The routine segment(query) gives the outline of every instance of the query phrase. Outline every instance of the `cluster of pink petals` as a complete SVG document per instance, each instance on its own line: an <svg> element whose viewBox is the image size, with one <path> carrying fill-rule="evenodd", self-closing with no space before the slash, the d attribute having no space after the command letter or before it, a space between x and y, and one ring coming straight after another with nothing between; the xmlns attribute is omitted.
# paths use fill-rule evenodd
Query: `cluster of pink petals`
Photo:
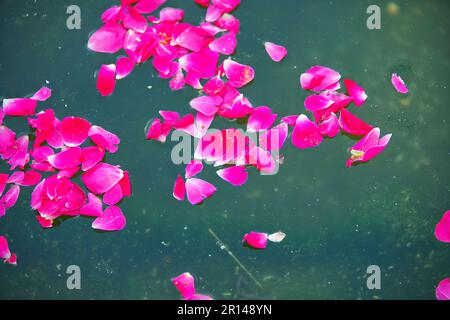
<svg viewBox="0 0 450 320"><path fill-rule="evenodd" d="M144 0L128 1L122 0L120 6L112 6L103 13L101 17L103 25L91 35L87 45L90 50L103 53L115 54L123 50L123 55L118 57L115 63L102 65L97 74L97 88L101 95L107 96L113 93L117 80L127 77L133 70L136 65L152 59L152 65L162 79L170 79L169 85L172 90L181 90L186 84L197 89L202 89L201 81L212 77L222 69L218 66L220 54L228 56L234 53L237 43L236 36L239 32L239 20L230 14L240 3L240 0L197 1L203 6L208 8L206 14L205 21L198 25L192 25L183 21L184 13L183 9L168 7L162 8L156 16L155 12L167 1L163 0ZM242 79L231 80L237 86L242 86L253 79L253 73L251 69L240 70L238 66L225 67L234 79L242 72Z"/></svg>
<svg viewBox="0 0 450 320"><path fill-rule="evenodd" d="M194 278L189 272L186 272L171 280L173 284L178 290L181 294L184 300L214 300L209 296L205 295L196 293Z"/></svg>
<svg viewBox="0 0 450 320"><path fill-rule="evenodd" d="M3 260L4 263L7 263L12 265L16 265L17 263L17 257L15 253L11 253L7 240L4 236L0 236L0 259Z"/></svg>
<svg viewBox="0 0 450 320"><path fill-rule="evenodd" d="M257 232L252 231L252 232L245 234L242 240L242 242L253 248L258 249L265 249L267 246L268 241L278 243L284 240L286 234L280 231L272 234Z"/></svg>
<svg viewBox="0 0 450 320"><path fill-rule="evenodd" d="M36 112L37 103L48 99L51 95L51 90L44 86L30 98L3 99L3 106L0 110L0 157L10 165L11 174L0 174L0 218L6 214L6 210L12 207L17 201L22 187L35 186L31 198L31 208L37 212L36 219L43 228L52 228L54 220L64 216L71 217L81 215L96 217L92 228L108 231L122 230L127 221L117 204L125 197L131 196L131 186L128 173L117 166L113 166L104 162L106 152L113 153L117 151L120 140L116 135L98 126L93 125L85 119L76 117L69 117L59 120L52 109ZM5 117L25 117L32 133L18 137L16 133L4 125ZM74 180L81 172L81 181L89 192L87 197L85 189ZM2 258L10 262L15 261L15 255ZM103 203L109 206L103 211ZM2 240L2 245L5 246L6 240Z"/></svg>

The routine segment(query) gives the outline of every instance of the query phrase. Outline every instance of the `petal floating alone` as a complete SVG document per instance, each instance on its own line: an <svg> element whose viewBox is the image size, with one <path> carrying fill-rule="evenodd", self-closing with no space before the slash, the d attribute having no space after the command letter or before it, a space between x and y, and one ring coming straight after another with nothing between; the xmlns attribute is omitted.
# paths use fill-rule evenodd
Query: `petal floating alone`
<svg viewBox="0 0 450 320"><path fill-rule="evenodd" d="M436 226L435 231L435 235L438 240L446 243L450 243L450 211L446 211L443 216L439 223Z"/></svg>
<svg viewBox="0 0 450 320"><path fill-rule="evenodd" d="M409 91L405 83L402 78L395 73L393 75L392 73L391 80L392 84L398 93L405 94L409 92Z"/></svg>
<svg viewBox="0 0 450 320"><path fill-rule="evenodd" d="M185 194L185 183L183 179L179 174L175 182L173 190L173 194L174 198L180 201L184 200Z"/></svg>
<svg viewBox="0 0 450 320"><path fill-rule="evenodd" d="M174 285L185 299L194 295L196 290L195 289L195 285L193 276L190 273L186 272L177 277L172 279L172 282Z"/></svg>
<svg viewBox="0 0 450 320"><path fill-rule="evenodd" d="M446 278L439 283L436 289L436 299L439 300L443 300L447 301L450 300L450 278Z"/></svg>
<svg viewBox="0 0 450 320"><path fill-rule="evenodd" d="M119 207L115 206L110 206L100 216L94 220L92 224L92 228L99 230L106 231L118 231L123 229L126 225L126 219L122 211Z"/></svg>
<svg viewBox="0 0 450 320"><path fill-rule="evenodd" d="M186 167L185 174L185 178L188 179L193 177L202 172L203 168L203 164L201 161L197 160L192 160Z"/></svg>
<svg viewBox="0 0 450 320"><path fill-rule="evenodd" d="M247 244L252 247L258 249L264 249L267 247L268 235L269 234L265 233L254 232L253 231L249 233L244 235L242 242Z"/></svg>
<svg viewBox="0 0 450 320"><path fill-rule="evenodd" d="M285 58L287 54L287 49L283 46L278 45L271 42L266 42L264 43L265 49L266 51L272 60L276 62L279 62Z"/></svg>
<svg viewBox="0 0 450 320"><path fill-rule="evenodd" d="M3 99L3 110L6 116L32 116L35 114L35 110L37 106L37 100L25 98L16 98L12 99Z"/></svg>
<svg viewBox="0 0 450 320"><path fill-rule="evenodd" d="M121 57L117 59L116 64L116 79L119 80L124 78L128 76L133 70L135 66L135 63L133 59L128 57Z"/></svg>
<svg viewBox="0 0 450 320"><path fill-rule="evenodd" d="M49 98L51 97L52 91L50 88L44 86L35 93L31 98L32 99L39 101L45 101Z"/></svg>
<svg viewBox="0 0 450 320"><path fill-rule="evenodd" d="M10 258L11 257L11 253L9 248L7 239L4 236L0 236L0 259L6 260Z"/></svg>
<svg viewBox="0 0 450 320"><path fill-rule="evenodd" d="M210 197L216 192L216 188L212 184L201 179L191 178L186 181L186 191L188 200L192 205L196 205L201 203L206 199Z"/></svg>
<svg viewBox="0 0 450 320"><path fill-rule="evenodd" d="M283 241L286 236L287 235L283 232L280 231L272 234L271 234L268 236L268 240L275 243L279 243L279 242Z"/></svg>
<svg viewBox="0 0 450 320"><path fill-rule="evenodd" d="M98 73L97 78L97 89L102 96L107 96L111 95L114 91L116 82L116 67L113 63L109 65L102 65Z"/></svg>
<svg viewBox="0 0 450 320"><path fill-rule="evenodd" d="M246 183L248 179L248 173L245 168L246 167L240 166L234 166L219 170L217 171L217 175L223 179L224 180L235 186L240 186Z"/></svg>

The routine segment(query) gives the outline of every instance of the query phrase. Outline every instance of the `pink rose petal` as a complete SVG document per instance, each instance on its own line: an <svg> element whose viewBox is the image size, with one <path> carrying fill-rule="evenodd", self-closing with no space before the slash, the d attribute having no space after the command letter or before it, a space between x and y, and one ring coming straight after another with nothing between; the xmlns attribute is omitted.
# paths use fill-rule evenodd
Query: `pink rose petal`
<svg viewBox="0 0 450 320"><path fill-rule="evenodd" d="M373 128L374 127L370 125L358 118L347 110L345 109L341 109L340 114L339 123L343 131L344 131L349 134L354 135L365 135L370 132Z"/></svg>
<svg viewBox="0 0 450 320"><path fill-rule="evenodd" d="M134 60L128 57L121 57L117 59L116 64L116 79L118 80L122 79L126 77L133 71L135 64Z"/></svg>
<svg viewBox="0 0 450 320"><path fill-rule="evenodd" d="M188 179L193 177L203 171L203 165L201 161L196 160L192 160L186 167L185 171L185 178Z"/></svg>
<svg viewBox="0 0 450 320"><path fill-rule="evenodd" d="M87 188L93 193L98 195L106 192L119 182L123 178L124 174L122 170L116 166L111 165L106 163L101 163L96 166L83 174L81 179Z"/></svg>
<svg viewBox="0 0 450 320"><path fill-rule="evenodd" d="M92 193L88 193L88 201L80 210L80 215L90 216L93 217L97 217L101 216L103 210L102 209L102 201Z"/></svg>
<svg viewBox="0 0 450 320"><path fill-rule="evenodd" d="M439 300L443 300L447 301L450 300L450 278L446 278L439 283L436 289L436 299Z"/></svg>
<svg viewBox="0 0 450 320"><path fill-rule="evenodd" d="M185 196L185 183L182 177L179 175L176 180L174 186L173 190L173 194L174 198L180 201L183 201Z"/></svg>
<svg viewBox="0 0 450 320"><path fill-rule="evenodd" d="M10 258L11 257L11 253L9 248L7 240L4 236L0 236L0 259L6 260Z"/></svg>
<svg viewBox="0 0 450 320"><path fill-rule="evenodd" d="M190 273L186 272L177 277L172 279L172 282L174 285L185 299L194 295L196 290L195 289L194 279L192 275Z"/></svg>
<svg viewBox="0 0 450 320"><path fill-rule="evenodd" d="M315 123L308 119L305 115L301 114L298 118L292 135L292 141L293 145L300 149L311 148L318 146L323 140L319 127Z"/></svg>
<svg viewBox="0 0 450 320"><path fill-rule="evenodd" d="M126 219L122 212L121 208L114 206L110 206L97 218L96 218L92 224L92 228L99 230L106 231L118 231L123 229L126 225Z"/></svg>
<svg viewBox="0 0 450 320"><path fill-rule="evenodd" d="M103 158L105 154L105 152L104 148L96 146L92 146L92 147L83 148L81 151L81 168L83 171L87 171L92 168L100 162Z"/></svg>
<svg viewBox="0 0 450 320"><path fill-rule="evenodd" d="M79 146L84 143L88 136L89 131L92 125L86 120L82 118L72 117L66 117L61 121L60 126L60 131L65 145L71 147L75 147Z"/></svg>
<svg viewBox="0 0 450 320"><path fill-rule="evenodd" d="M442 218L436 226L435 231L435 235L438 240L446 243L450 243L450 211L446 211L443 216Z"/></svg>
<svg viewBox="0 0 450 320"><path fill-rule="evenodd" d="M88 48L93 51L104 53L115 53L121 49L123 45L126 31L120 24L114 23L108 23L103 26L91 35L88 42Z"/></svg>
<svg viewBox="0 0 450 320"><path fill-rule="evenodd" d="M157 9L168 0L141 0L136 4L135 8L139 13L144 14L149 14L156 10Z"/></svg>
<svg viewBox="0 0 450 320"><path fill-rule="evenodd" d="M3 110L6 116L32 116L35 114L35 110L37 106L37 100L26 98L16 98L12 99L3 99Z"/></svg>
<svg viewBox="0 0 450 320"><path fill-rule="evenodd" d="M334 113L331 113L329 117L323 121L318 124L319 129L321 134L330 138L332 138L336 136L340 132L340 128L339 121L337 117Z"/></svg>
<svg viewBox="0 0 450 320"><path fill-rule="evenodd" d="M253 231L249 233L244 235L242 242L247 244L252 247L258 249L264 249L267 247L268 235L269 234L265 233L254 232Z"/></svg>
<svg viewBox="0 0 450 320"><path fill-rule="evenodd" d="M49 98L51 97L52 91L50 88L46 87L43 87L37 91L31 98L32 99L39 101L45 101Z"/></svg>
<svg viewBox="0 0 450 320"><path fill-rule="evenodd" d="M349 96L353 98L353 102L354 102L356 106L360 107L363 103L364 104L367 98L367 94L366 94L364 89L356 84L355 82L349 79L344 79L343 82Z"/></svg>
<svg viewBox="0 0 450 320"><path fill-rule="evenodd" d="M194 109L198 111L207 116L211 116L215 114L218 110L219 106L222 102L222 98L217 96L200 96L190 101L190 106Z"/></svg>
<svg viewBox="0 0 450 320"><path fill-rule="evenodd" d="M88 134L91 140L99 147L104 148L111 153L115 153L118 149L118 145L120 142L120 140L118 136L106 130L99 126L94 126L90 127L89 134Z"/></svg>
<svg viewBox="0 0 450 320"><path fill-rule="evenodd" d="M218 61L219 57L218 53L207 48L199 52L192 53L182 56L179 60L180 66L189 74L195 73L200 78L206 79L211 78L215 74ZM187 76L185 81L188 81Z"/></svg>
<svg viewBox="0 0 450 320"><path fill-rule="evenodd" d="M277 114L273 114L271 109L265 106L261 106L254 109L248 120L247 127L247 132L256 132L269 129L275 121L277 117Z"/></svg>
<svg viewBox="0 0 450 320"><path fill-rule="evenodd" d="M6 210L14 206L16 203L18 199L20 192L20 187L16 185L14 185L5 193L1 199L1 201L4 205Z"/></svg>
<svg viewBox="0 0 450 320"><path fill-rule="evenodd" d="M224 180L235 186L240 186L246 183L248 179L248 173L245 168L246 167L238 166L234 166L220 170L217 171L217 175L223 179Z"/></svg>
<svg viewBox="0 0 450 320"><path fill-rule="evenodd" d="M276 62L279 62L285 58L287 54L287 50L284 46L277 45L271 42L266 42L264 43L265 49L266 51L272 60Z"/></svg>
<svg viewBox="0 0 450 320"><path fill-rule="evenodd" d="M236 34L233 32L229 32L216 39L209 44L209 48L214 51L224 55L231 55L235 52L236 44L237 46Z"/></svg>
<svg viewBox="0 0 450 320"><path fill-rule="evenodd" d="M254 79L255 73L253 68L249 66L238 63L230 59L224 60L223 66L225 74L228 80L230 85L236 88L240 88L243 87L249 83Z"/></svg>
<svg viewBox="0 0 450 320"><path fill-rule="evenodd" d="M47 158L49 163L54 167L61 170L70 169L77 166L81 163L81 148L77 147L72 148L68 148L61 152L50 156Z"/></svg>
<svg viewBox="0 0 450 320"><path fill-rule="evenodd" d="M196 205L202 202L206 199L210 197L216 192L216 188L211 184L203 180L195 178L191 178L186 181L186 191L188 200L191 204Z"/></svg>
<svg viewBox="0 0 450 320"><path fill-rule="evenodd" d="M98 73L97 78L97 89L102 96L108 96L112 94L114 92L116 81L115 76L116 78L116 67L113 63L109 65L102 65Z"/></svg>
<svg viewBox="0 0 450 320"><path fill-rule="evenodd" d="M392 73L391 80L392 84L398 93L405 94L409 92L409 91L405 83L402 78L395 73L393 75Z"/></svg>
<svg viewBox="0 0 450 320"><path fill-rule="evenodd" d="M340 88L339 81L341 77L339 73L329 68L321 66L313 66L300 76L300 81L301 87L305 90L310 90L316 92L327 90L336 90Z"/></svg>

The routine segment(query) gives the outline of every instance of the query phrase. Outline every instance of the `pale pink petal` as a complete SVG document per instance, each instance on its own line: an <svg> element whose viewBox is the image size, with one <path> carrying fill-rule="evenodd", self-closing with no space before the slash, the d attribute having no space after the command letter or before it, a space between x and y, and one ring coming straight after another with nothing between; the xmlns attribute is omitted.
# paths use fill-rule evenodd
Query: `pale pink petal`
<svg viewBox="0 0 450 320"><path fill-rule="evenodd" d="M280 231L269 235L268 238L269 241L276 243L282 242L286 236L286 234Z"/></svg>
<svg viewBox="0 0 450 320"><path fill-rule="evenodd" d="M135 9L140 13L145 14L149 14L157 9L168 0L141 0L136 4Z"/></svg>
<svg viewBox="0 0 450 320"><path fill-rule="evenodd" d="M313 66L300 76L300 81L301 87L306 90L318 92L325 90L335 90L339 89L339 81L341 77L339 73L329 68L321 66Z"/></svg>
<svg viewBox="0 0 450 320"><path fill-rule="evenodd" d="M103 198L103 202L107 205L115 205L123 199L124 195L123 195L121 187L119 183L118 183L115 185L104 194Z"/></svg>
<svg viewBox="0 0 450 320"><path fill-rule="evenodd" d="M196 160L192 160L186 167L185 172L185 178L188 179L193 177L202 172L203 168L203 163L200 161Z"/></svg>
<svg viewBox="0 0 450 320"><path fill-rule="evenodd" d="M236 44L237 46L236 34L233 32L229 32L216 39L209 44L209 48L214 51L224 55L231 55L235 52Z"/></svg>
<svg viewBox="0 0 450 320"><path fill-rule="evenodd" d="M254 109L250 116L248 120L247 127L247 132L256 132L269 129L273 124L277 118L277 114L273 114L271 109L265 106L261 106Z"/></svg>
<svg viewBox="0 0 450 320"><path fill-rule="evenodd" d="M339 121L335 113L331 113L329 117L323 121L318 124L319 129L321 134L330 138L334 137L340 132L340 128Z"/></svg>
<svg viewBox="0 0 450 320"><path fill-rule="evenodd" d="M83 171L87 171L99 163L103 158L105 154L105 149L101 147L96 146L92 146L92 147L83 148L81 151L81 168Z"/></svg>
<svg viewBox="0 0 450 320"><path fill-rule="evenodd" d="M86 120L82 118L72 117L66 117L61 121L60 126L60 132L63 139L65 145L71 147L75 147L79 146L84 143L88 136L89 131L92 125Z"/></svg>
<svg viewBox="0 0 450 320"><path fill-rule="evenodd" d="M185 183L181 176L179 175L176 180L174 186L173 190L173 194L174 198L180 201L184 200L185 194Z"/></svg>
<svg viewBox="0 0 450 320"><path fill-rule="evenodd" d="M448 212L445 212L442 218L438 224L436 226L435 231L435 235L438 240L443 242L450 243L450 211L446 211Z"/></svg>
<svg viewBox="0 0 450 320"><path fill-rule="evenodd" d="M266 51L272 60L276 62L279 62L285 58L287 54L287 50L284 46L277 45L271 42L266 42L264 43L265 49Z"/></svg>
<svg viewBox="0 0 450 320"><path fill-rule="evenodd" d="M92 224L92 228L99 230L106 231L118 231L123 229L126 225L126 219L122 211L119 207L114 206L110 206L97 218L96 218Z"/></svg>
<svg viewBox="0 0 450 320"><path fill-rule="evenodd" d="M78 166L81 162L81 148L77 147L72 148L68 148L61 152L50 156L47 159L50 164L57 169L63 170L68 169Z"/></svg>
<svg viewBox="0 0 450 320"><path fill-rule="evenodd" d="M354 104L359 107L363 104L364 104L367 98L367 95L364 89L356 84L355 82L349 79L344 79L343 81L347 91L347 92L351 98L352 96Z"/></svg>
<svg viewBox="0 0 450 320"><path fill-rule="evenodd" d="M323 140L319 127L315 123L308 119L305 115L301 114L296 121L296 125L292 134L292 142L294 146L301 149L310 148L318 146Z"/></svg>
<svg viewBox="0 0 450 320"><path fill-rule="evenodd" d="M12 99L3 99L3 110L6 116L33 116L38 103L37 100L26 98L16 98Z"/></svg>
<svg viewBox="0 0 450 320"><path fill-rule="evenodd" d="M49 98L51 97L52 91L50 88L46 87L43 87L37 91L31 98L32 99L39 101L45 101Z"/></svg>
<svg viewBox="0 0 450 320"><path fill-rule="evenodd" d="M174 285L185 299L194 295L195 293L195 288L194 279L192 275L190 273L186 272L175 278L171 280Z"/></svg>
<svg viewBox="0 0 450 320"><path fill-rule="evenodd" d="M404 94L408 93L409 91L405 83L402 78L395 73L391 75L391 81L393 85L397 92Z"/></svg>
<svg viewBox="0 0 450 320"><path fill-rule="evenodd" d="M224 180L235 186L240 186L246 183L248 179L248 173L245 168L246 167L238 166L234 166L220 170L217 171L217 175L223 179Z"/></svg>
<svg viewBox="0 0 450 320"><path fill-rule="evenodd" d="M116 77L116 67L113 63L109 65L102 65L98 73L97 78L97 89L102 96L107 96L111 95L114 91L116 82L115 75Z"/></svg>
<svg viewBox="0 0 450 320"><path fill-rule="evenodd" d="M341 109L340 114L339 123L343 131L347 132L348 134L355 135L365 135L370 132L373 128L374 127L370 125L358 118L347 110L345 109Z"/></svg>
<svg viewBox="0 0 450 320"><path fill-rule="evenodd" d="M7 178L6 184L7 183L9 184L12 183L18 184L22 182L25 176L25 175L24 171L17 171L13 173Z"/></svg>
<svg viewBox="0 0 450 320"><path fill-rule="evenodd" d="M84 173L81 178L83 182L88 189L95 194L102 194L109 190L115 185L123 178L124 174L122 170L116 166L111 165L106 163L101 163L96 166L90 170Z"/></svg>
<svg viewBox="0 0 450 320"><path fill-rule="evenodd" d="M8 260L11 256L11 253L9 248L7 240L4 236L0 236L0 259Z"/></svg>
<svg viewBox="0 0 450 320"><path fill-rule="evenodd" d="M20 187L16 185L14 185L5 193L1 199L1 200L4 204L6 209L13 207L16 203L18 199L20 192Z"/></svg>
<svg viewBox="0 0 450 320"><path fill-rule="evenodd" d="M196 205L202 202L206 199L210 197L216 192L216 188L211 184L203 180L195 178L191 178L186 181L186 191L188 200L191 204Z"/></svg>
<svg viewBox="0 0 450 320"><path fill-rule="evenodd" d="M126 57L121 57L117 59L116 64L116 79L118 80L122 79L126 77L133 71L135 64L134 60L132 58Z"/></svg>
<svg viewBox="0 0 450 320"><path fill-rule="evenodd" d="M90 129L88 134L91 140L98 146L102 148L104 148L111 153L115 153L118 149L118 145L120 142L120 140L118 136L106 130L99 126L94 126L93 125Z"/></svg>
<svg viewBox="0 0 450 320"><path fill-rule="evenodd" d="M240 88L243 87L249 83L254 79L255 73L253 68L249 66L238 63L230 59L226 59L223 64L224 71L226 76L229 81L229 84L236 88Z"/></svg>
<svg viewBox="0 0 450 320"><path fill-rule="evenodd" d="M247 244L252 247L258 249L264 249L267 247L268 235L269 234L265 233L254 232L253 231L249 233L244 235L242 242Z"/></svg>
<svg viewBox="0 0 450 320"><path fill-rule="evenodd" d="M211 116L215 114L218 110L219 105L222 103L222 98L217 96L200 96L190 101L190 106L194 109L203 114L207 116Z"/></svg>
<svg viewBox="0 0 450 320"><path fill-rule="evenodd" d="M443 300L447 301L450 300L450 278L446 278L439 283L436 289L436 299L439 300Z"/></svg>
<svg viewBox="0 0 450 320"><path fill-rule="evenodd" d="M215 75L217 65L219 57L218 53L207 48L199 52L192 53L182 56L179 60L180 65L188 74L195 73L199 77L205 79L209 79Z"/></svg>
<svg viewBox="0 0 450 320"><path fill-rule="evenodd" d="M99 217L102 213L102 201L92 193L88 193L88 201L80 210L80 215L90 216L95 217Z"/></svg>
<svg viewBox="0 0 450 320"><path fill-rule="evenodd" d="M123 45L126 31L120 24L116 23L108 23L103 26L91 35L88 42L88 48L93 51L105 53L115 53L121 49Z"/></svg>

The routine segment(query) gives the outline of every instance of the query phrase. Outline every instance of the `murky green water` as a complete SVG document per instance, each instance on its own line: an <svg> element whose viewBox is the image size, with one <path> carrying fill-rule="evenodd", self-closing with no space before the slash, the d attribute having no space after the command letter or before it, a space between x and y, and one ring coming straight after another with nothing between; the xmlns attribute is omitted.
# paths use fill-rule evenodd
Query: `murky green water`
<svg viewBox="0 0 450 320"><path fill-rule="evenodd" d="M307 94L298 87L299 74L314 64L326 65L357 81L366 88L370 100L356 113L367 121L381 127L383 133L393 132L393 139L384 153L370 163L346 169L347 150L354 142L343 136L325 142L318 149L302 151L288 143L284 150L285 162L277 176L260 176L253 171L246 186L234 188L216 178L213 168L208 168L204 177L218 186L218 194L198 208L175 201L171 196L174 178L184 169L169 162L171 146L144 141L144 125L162 108L188 113L188 101L197 94L188 88L180 92L170 92L166 80L158 79L149 63L140 67L128 78L119 82L113 97L103 98L96 92L94 73L102 63L113 63L115 57L89 52L86 47L88 35L100 26L100 15L112 2L79 0L75 2L43 0L25 1L1 0L0 7L0 96L19 97L35 91L48 80L54 91L53 98L41 106L53 107L60 118L70 115L81 116L118 134L123 139L118 153L107 158L109 162L121 165L130 171L135 195L121 204L129 222L125 231L108 234L93 232L89 219L74 218L51 230L42 230L29 207L30 190L23 191L21 201L0 220L0 233L8 236L11 248L19 254L18 267L0 266L0 299L178 299L179 295L169 279L187 270L195 275L199 291L224 299L262 298L279 299L433 299L435 285L450 274L450 247L434 239L434 227L450 204L449 137L449 1L399 1L398 15L387 14L386 1L297 1L245 0L235 14L241 21L237 59L256 68L256 81L243 91L255 105L267 105L283 116L303 112L303 101ZM241 236L250 230L275 231L279 228L289 235L282 244L269 246L264 252L241 248ZM211 227L265 288L260 290L242 271L207 231ZM288 46L289 55L282 64L270 63L261 44L268 40ZM370 32L366 27L366 8L370 3L382 6L382 30ZM82 11L82 30L69 31L66 27L66 6L78 4ZM366 286L366 268L373 264L380 265L382 273L382 290L369 291ZM79 264L82 274L82 290L69 291L66 287L66 267ZM188 0L170 1L166 4L185 8L187 22L197 23L204 11ZM409 85L411 93L405 97L396 93L388 80L391 72L399 72Z"/></svg>

